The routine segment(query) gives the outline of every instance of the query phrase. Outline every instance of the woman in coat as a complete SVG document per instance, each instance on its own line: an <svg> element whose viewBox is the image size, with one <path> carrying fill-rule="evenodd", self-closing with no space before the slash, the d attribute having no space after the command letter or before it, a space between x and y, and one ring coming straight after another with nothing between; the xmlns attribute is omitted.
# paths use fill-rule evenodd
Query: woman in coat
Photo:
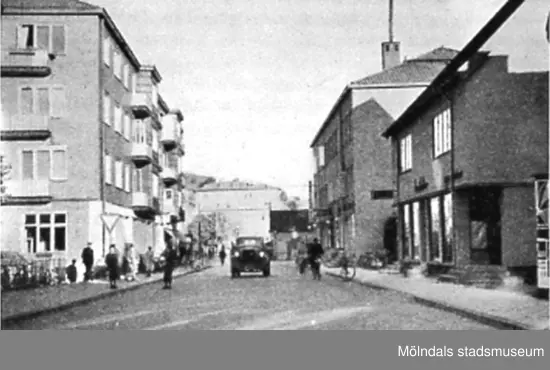
<svg viewBox="0 0 550 370"><path fill-rule="evenodd" d="M105 256L105 261L108 271L110 286L111 289L116 289L117 287L116 283L118 279L119 275L119 257L116 248L113 243L109 248L109 253Z"/></svg>

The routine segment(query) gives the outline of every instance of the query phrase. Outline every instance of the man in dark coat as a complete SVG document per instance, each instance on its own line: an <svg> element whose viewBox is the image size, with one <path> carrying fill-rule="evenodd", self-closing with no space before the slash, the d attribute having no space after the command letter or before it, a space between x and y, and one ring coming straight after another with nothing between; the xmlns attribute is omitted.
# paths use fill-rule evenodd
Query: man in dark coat
<svg viewBox="0 0 550 370"><path fill-rule="evenodd" d="M171 289L172 286L173 272L175 265L177 262L178 258L176 250L172 246L171 244L168 244L166 249L163 254L165 259L164 274L164 285L163 289Z"/></svg>
<svg viewBox="0 0 550 370"><path fill-rule="evenodd" d="M85 281L92 280L93 280L92 271L92 269L94 261L94 252L92 248L91 247L92 243L88 242L87 246L83 249L81 257L82 257L82 261L85 267L84 279Z"/></svg>
<svg viewBox="0 0 550 370"><path fill-rule="evenodd" d="M69 281L71 284L76 282L77 278L77 271L76 264L77 260L73 258L72 263L72 264L67 267L66 270L67 277Z"/></svg>
<svg viewBox="0 0 550 370"><path fill-rule="evenodd" d="M116 283L118 279L119 275L119 257L114 244L112 244L109 249L109 253L105 256L105 262L108 270L110 286L111 289L116 289L117 287Z"/></svg>

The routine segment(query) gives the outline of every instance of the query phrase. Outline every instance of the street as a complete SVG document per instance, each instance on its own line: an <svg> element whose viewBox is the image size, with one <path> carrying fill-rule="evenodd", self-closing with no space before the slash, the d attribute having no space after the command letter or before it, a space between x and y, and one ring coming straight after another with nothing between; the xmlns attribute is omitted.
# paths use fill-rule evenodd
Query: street
<svg viewBox="0 0 550 370"><path fill-rule="evenodd" d="M377 330L471 330L492 328L453 314L415 304L400 294L372 289L353 283L349 283L324 275L321 281L313 281L311 275L299 276L292 262L273 262L272 267L272 276L266 279L260 275L246 275L235 280L229 277L229 266L216 266L204 272L174 280L173 290L161 290L161 284L144 286L139 289L97 301L88 305L41 317L3 328L13 330L71 329L98 330L120 329L173 330Z"/></svg>

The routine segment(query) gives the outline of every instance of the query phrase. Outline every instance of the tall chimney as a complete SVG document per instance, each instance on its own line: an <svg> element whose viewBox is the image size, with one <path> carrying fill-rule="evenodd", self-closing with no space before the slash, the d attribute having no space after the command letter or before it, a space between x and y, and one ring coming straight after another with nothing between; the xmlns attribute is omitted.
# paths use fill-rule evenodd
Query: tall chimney
<svg viewBox="0 0 550 370"><path fill-rule="evenodd" d="M400 52L400 44L398 41L394 41L393 26L393 0L389 0L389 15L388 19L389 35L389 40L385 42L382 42L382 69L386 69L391 68L401 63Z"/></svg>

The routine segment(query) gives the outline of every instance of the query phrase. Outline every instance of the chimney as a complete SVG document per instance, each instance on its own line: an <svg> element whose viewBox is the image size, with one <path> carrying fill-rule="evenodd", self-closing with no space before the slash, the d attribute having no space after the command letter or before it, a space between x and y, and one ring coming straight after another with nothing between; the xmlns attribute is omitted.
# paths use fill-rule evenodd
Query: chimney
<svg viewBox="0 0 550 370"><path fill-rule="evenodd" d="M393 0L389 0L389 41L383 42L381 46L382 64L382 69L384 70L401 64L400 51L400 44L398 41L394 41L393 32Z"/></svg>

